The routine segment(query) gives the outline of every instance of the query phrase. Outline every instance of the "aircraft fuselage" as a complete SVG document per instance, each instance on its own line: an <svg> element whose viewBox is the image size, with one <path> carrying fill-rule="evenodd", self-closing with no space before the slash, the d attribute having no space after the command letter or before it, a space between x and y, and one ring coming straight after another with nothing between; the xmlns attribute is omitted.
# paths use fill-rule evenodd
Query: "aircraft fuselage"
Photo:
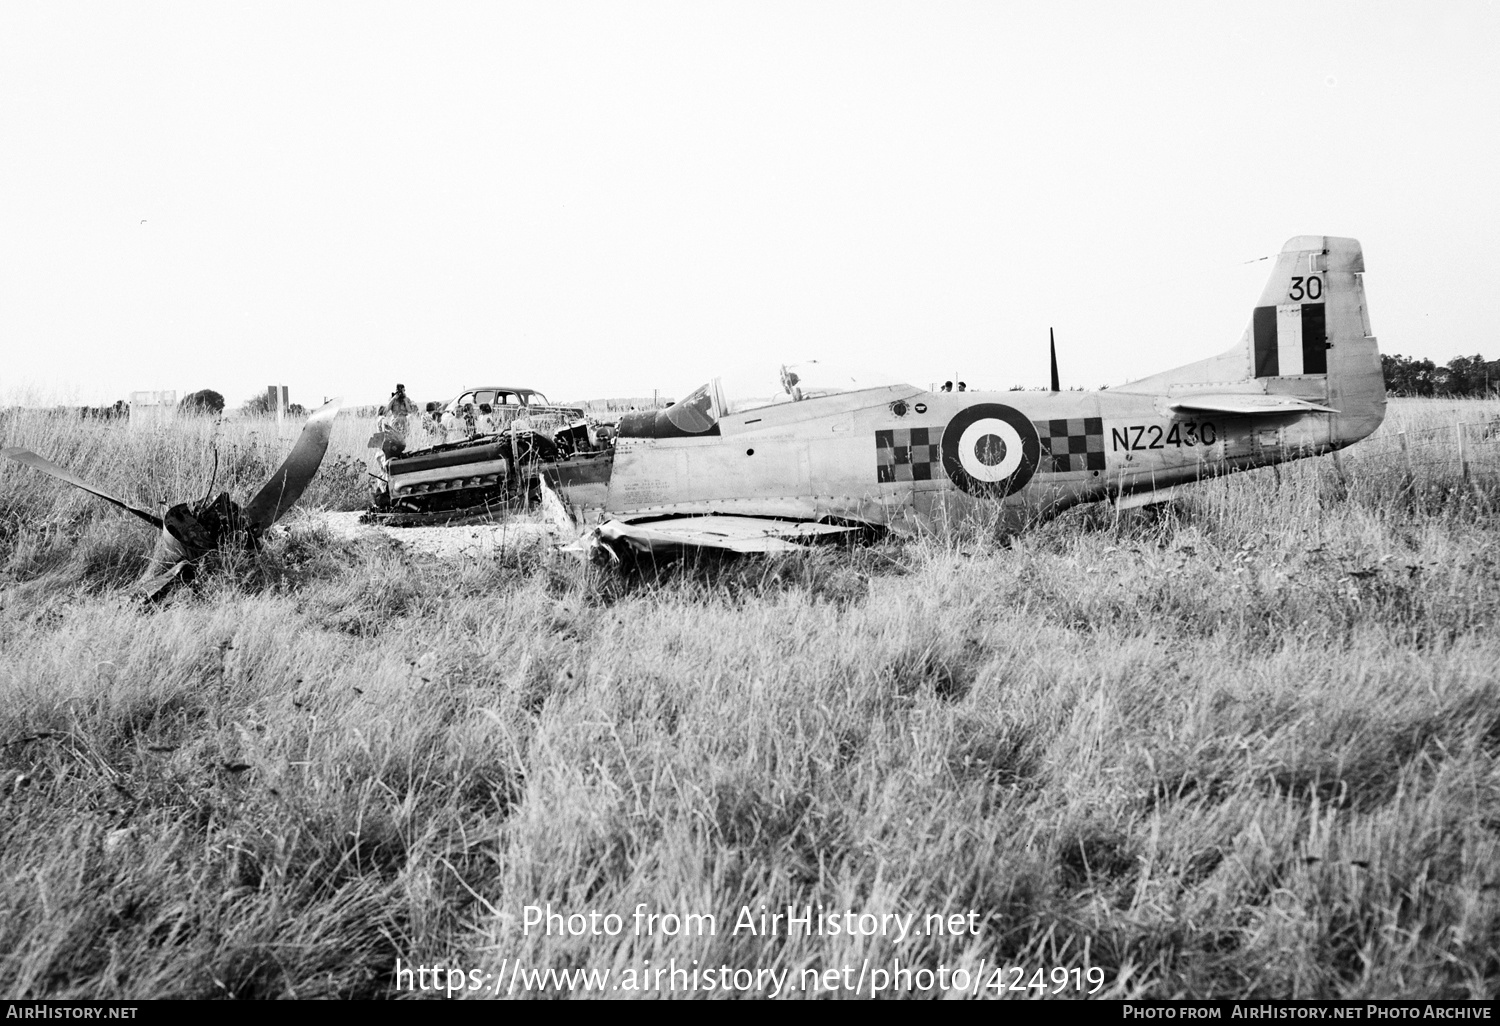
<svg viewBox="0 0 1500 1026"><path fill-rule="evenodd" d="M1102 392L991 392L935 393L899 386L822 397L721 416L711 437L620 438L604 495L586 504L616 518L650 514L736 513L804 519L843 518L895 526L940 515L961 515L976 503L1001 504L1008 519L1026 520L1055 513L1077 503L1158 490L1219 474L1331 451L1357 439L1333 432L1334 415L1319 412L1264 416L1172 412L1160 396Z"/></svg>
<svg viewBox="0 0 1500 1026"><path fill-rule="evenodd" d="M615 452L584 465L561 468L560 489L576 511L631 523L715 513L797 521L839 520L898 527L988 504L1016 526L1078 503L1108 498L1151 502L1176 486L1216 475L1333 451L1370 435L1384 419L1385 399L1380 358L1364 300L1362 251L1357 240L1325 236L1298 236L1284 246L1238 344L1217 355L1102 391L927 392L908 385L818 393L783 366L784 395L748 407L730 402L715 379L669 410L632 413L621 420Z"/></svg>

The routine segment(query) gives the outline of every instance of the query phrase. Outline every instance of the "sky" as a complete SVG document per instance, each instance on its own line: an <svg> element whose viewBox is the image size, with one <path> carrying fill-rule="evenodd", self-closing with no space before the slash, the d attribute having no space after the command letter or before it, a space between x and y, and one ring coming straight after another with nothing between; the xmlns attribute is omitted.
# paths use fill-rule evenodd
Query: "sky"
<svg viewBox="0 0 1500 1026"><path fill-rule="evenodd" d="M1048 328L1056 329L1063 386L1108 386L1219 352L1236 343L1283 241L1301 234L1354 236L1364 244L1371 321L1383 351L1444 361L1464 353L1500 357L1500 7L1493 3L1261 3L777 2L85 3L5 0L0 22L0 401L107 403L138 390L219 390L233 407L273 383L288 385L292 402L380 403L400 381L419 402L487 383L532 386L559 400L685 393L722 369L821 359L921 385L953 379L988 388L1046 385Z"/></svg>

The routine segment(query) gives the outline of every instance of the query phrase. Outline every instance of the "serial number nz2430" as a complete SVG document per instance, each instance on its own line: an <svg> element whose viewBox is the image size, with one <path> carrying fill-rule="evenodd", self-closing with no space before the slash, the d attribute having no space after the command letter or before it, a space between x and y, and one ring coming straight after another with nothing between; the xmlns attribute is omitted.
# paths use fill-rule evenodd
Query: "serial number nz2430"
<svg viewBox="0 0 1500 1026"><path fill-rule="evenodd" d="M1168 424L1133 425L1111 429L1111 443L1113 451L1132 451L1155 450L1215 444L1220 434L1218 427L1211 421L1174 421Z"/></svg>

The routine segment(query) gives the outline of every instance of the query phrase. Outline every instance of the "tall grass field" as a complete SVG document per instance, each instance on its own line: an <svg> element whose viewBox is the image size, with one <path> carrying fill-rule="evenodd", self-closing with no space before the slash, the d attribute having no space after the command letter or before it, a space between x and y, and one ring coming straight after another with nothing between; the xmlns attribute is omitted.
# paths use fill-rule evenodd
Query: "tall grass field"
<svg viewBox="0 0 1500 1026"><path fill-rule="evenodd" d="M0 461L0 993L11 998L648 996L1490 998L1500 987L1500 403L1394 400L1380 432L1344 453L1201 483L1166 508L1080 507L1010 542L977 521L878 547L689 567L650 581L611 576L532 540L460 560L423 555L378 530L349 539L325 515L364 506L367 421L341 416L320 475L258 554L225 554L224 567L157 606L132 601L152 532L111 506L10 461ZM244 503L291 447L297 425L186 420L156 430L14 410L0 416L0 444L25 446L128 498L153 507L224 489Z"/></svg>

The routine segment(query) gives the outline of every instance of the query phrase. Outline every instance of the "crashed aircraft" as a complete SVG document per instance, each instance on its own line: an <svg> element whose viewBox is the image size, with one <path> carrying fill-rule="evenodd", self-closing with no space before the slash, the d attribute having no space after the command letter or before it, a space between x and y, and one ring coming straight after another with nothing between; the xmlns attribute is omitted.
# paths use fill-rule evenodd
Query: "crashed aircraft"
<svg viewBox="0 0 1500 1026"><path fill-rule="evenodd" d="M598 557L619 563L670 557L690 550L779 551L961 518L981 503L998 512L1003 529L1015 530L1079 503L1110 499L1126 507L1164 501L1180 487L1207 477L1332 452L1368 436L1382 423L1386 404L1381 363L1364 300L1362 247L1353 239L1304 235L1286 243L1238 344L1217 356L1099 392L1014 392L930 392L911 386L818 381L805 367L783 367L778 392L769 398L740 395L715 378L670 408L626 415L612 449L540 461L539 468Z"/></svg>

